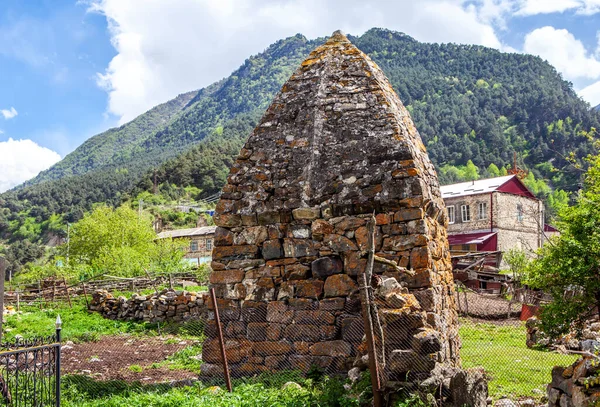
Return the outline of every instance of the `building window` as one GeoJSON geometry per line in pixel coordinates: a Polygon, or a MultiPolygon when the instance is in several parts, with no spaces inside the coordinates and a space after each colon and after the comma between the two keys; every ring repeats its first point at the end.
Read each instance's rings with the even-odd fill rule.
{"type": "Polygon", "coordinates": [[[523,214],[523,208],[521,204],[517,204],[517,219],[519,222],[523,222],[524,217],[523,214]]]}
{"type": "Polygon", "coordinates": [[[198,241],[193,240],[193,241],[190,242],[190,251],[194,252],[198,251],[198,241]]]}
{"type": "Polygon", "coordinates": [[[484,220],[488,218],[487,207],[487,202],[479,202],[478,209],[479,209],[478,214],[478,219],[480,220],[484,220]]]}
{"type": "Polygon", "coordinates": [[[451,206],[447,207],[448,214],[449,224],[451,224],[455,223],[455,208],[454,206],[451,206]]]}
{"type": "Polygon", "coordinates": [[[471,221],[470,206],[468,205],[462,205],[461,208],[461,217],[463,222],[466,222],[471,221]]]}
{"type": "Polygon", "coordinates": [[[212,239],[207,239],[206,242],[206,250],[212,250],[212,239]]]}

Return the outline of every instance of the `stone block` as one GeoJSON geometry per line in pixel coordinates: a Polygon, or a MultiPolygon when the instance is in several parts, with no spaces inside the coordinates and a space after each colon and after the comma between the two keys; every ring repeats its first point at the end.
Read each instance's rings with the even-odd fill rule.
{"type": "Polygon", "coordinates": [[[352,352],[352,346],[347,342],[340,340],[336,340],[332,341],[327,341],[315,343],[314,345],[310,346],[310,351],[311,355],[316,356],[328,356],[333,357],[338,356],[343,357],[347,357],[351,356],[352,352]]]}
{"type": "MultiPolygon", "coordinates": [[[[225,343],[225,349],[227,358],[229,363],[238,363],[247,357],[248,357],[252,349],[252,343],[244,339],[228,339],[225,343]]],[[[209,339],[204,342],[202,352],[202,357],[204,362],[209,363],[222,364],[221,353],[218,339],[209,339]]]]}
{"type": "Polygon", "coordinates": [[[291,211],[294,219],[299,220],[314,220],[320,217],[320,209],[318,208],[297,208],[291,211]]]}
{"type": "Polygon", "coordinates": [[[349,276],[345,274],[336,274],[338,275],[333,275],[327,278],[324,285],[324,289],[325,297],[344,297],[349,295],[356,290],[358,287],[355,281],[349,276]]]}
{"type": "Polygon", "coordinates": [[[272,341],[257,342],[253,342],[251,345],[253,353],[257,355],[265,356],[282,355],[287,354],[292,351],[292,345],[289,341],[281,340],[276,342],[272,341]]]}
{"type": "Polygon", "coordinates": [[[366,268],[367,259],[361,257],[360,252],[356,251],[351,251],[343,254],[344,262],[344,272],[349,275],[356,276],[364,272],[366,268]]]}
{"type": "Polygon", "coordinates": [[[323,240],[323,244],[328,247],[335,252],[342,253],[350,251],[355,251],[359,249],[354,242],[346,237],[342,235],[334,234],[329,234],[324,236],[323,240]]]}
{"type": "Polygon", "coordinates": [[[355,317],[349,316],[345,316],[347,317],[342,317],[341,322],[342,339],[347,342],[354,343],[358,343],[363,340],[364,332],[364,323],[362,318],[355,317]]]}
{"type": "Polygon", "coordinates": [[[309,280],[301,281],[301,280],[296,283],[296,297],[307,298],[318,299],[322,297],[324,288],[324,282],[319,280],[309,280]]]}
{"type": "Polygon", "coordinates": [[[346,300],[345,298],[336,297],[332,298],[322,299],[319,303],[319,309],[325,311],[339,311],[344,310],[345,306],[346,300]]]}
{"type": "Polygon", "coordinates": [[[268,323],[254,322],[249,322],[247,328],[247,336],[249,340],[254,341],[267,341],[267,329],[269,325],[268,323]]]}
{"type": "Polygon", "coordinates": [[[432,264],[432,258],[430,253],[428,247],[424,246],[425,247],[417,247],[412,249],[410,256],[410,267],[413,269],[427,268],[431,268],[432,264]]]}
{"type": "Polygon", "coordinates": [[[311,227],[311,231],[314,238],[320,240],[322,239],[324,235],[331,234],[334,230],[334,226],[326,220],[317,219],[312,222],[311,227]]]}
{"type": "Polygon", "coordinates": [[[366,219],[362,218],[354,217],[344,217],[335,223],[335,229],[337,233],[344,232],[350,230],[354,230],[366,224],[366,219]]]}
{"type": "Polygon", "coordinates": [[[211,272],[209,278],[209,282],[212,284],[224,284],[239,283],[244,279],[245,275],[245,271],[237,269],[239,270],[224,270],[215,272],[215,271],[211,272]]]}
{"type": "Polygon", "coordinates": [[[287,304],[282,301],[274,301],[267,304],[267,321],[272,322],[286,324],[291,323],[293,319],[294,315],[294,311],[289,310],[287,304]]]}
{"type": "Polygon", "coordinates": [[[267,302],[253,301],[247,300],[243,302],[241,309],[242,319],[246,322],[267,322],[267,302]]]}
{"type": "Polygon", "coordinates": [[[214,240],[214,244],[217,246],[228,246],[233,244],[233,235],[230,231],[230,230],[222,227],[218,227],[215,229],[214,240]]]}
{"type": "Polygon", "coordinates": [[[242,222],[241,220],[241,216],[237,214],[225,213],[216,213],[213,217],[214,222],[217,226],[226,228],[230,228],[234,227],[241,226],[242,222]]]}
{"type": "Polygon", "coordinates": [[[335,323],[335,318],[333,314],[329,312],[325,311],[309,311],[304,310],[300,311],[295,311],[294,320],[297,324],[327,325],[331,325],[335,323]]]}
{"type": "Polygon", "coordinates": [[[414,336],[413,334],[412,348],[417,352],[424,355],[438,353],[442,348],[441,337],[440,333],[432,329],[426,328],[421,328],[414,336]]]}
{"type": "Polygon", "coordinates": [[[403,209],[399,211],[394,214],[394,222],[404,222],[417,219],[423,219],[424,215],[423,209],[419,208],[406,208],[408,209],[403,209]]]}
{"type": "Polygon", "coordinates": [[[277,341],[281,339],[285,328],[285,324],[269,323],[266,329],[266,340],[271,341],[277,341]]]}
{"type": "Polygon", "coordinates": [[[430,372],[435,366],[435,360],[426,355],[421,355],[410,349],[407,350],[393,350],[390,355],[387,368],[396,374],[410,372],[430,372]]]}
{"type": "Polygon", "coordinates": [[[225,336],[230,338],[245,337],[246,333],[246,323],[242,321],[229,321],[226,325],[224,332],[225,336]]]}
{"type": "Polygon", "coordinates": [[[277,211],[271,211],[267,212],[257,213],[257,220],[259,225],[263,226],[275,224],[280,222],[280,213],[277,211]]]}
{"type": "Polygon", "coordinates": [[[258,247],[250,245],[235,245],[233,246],[218,246],[214,247],[212,254],[213,260],[231,260],[242,259],[255,258],[258,253],[258,247]]]}
{"type": "Polygon", "coordinates": [[[262,255],[265,260],[276,259],[281,258],[283,254],[282,250],[282,246],[279,240],[275,239],[276,240],[268,240],[263,243],[262,248],[262,255]]]}
{"type": "Polygon", "coordinates": [[[339,257],[335,256],[328,256],[319,258],[311,263],[311,267],[312,275],[315,278],[325,279],[329,276],[342,273],[344,269],[343,263],[339,257]]]}
{"type": "Polygon", "coordinates": [[[304,239],[284,239],[283,247],[284,255],[285,257],[290,258],[309,257],[318,255],[318,250],[315,249],[314,244],[312,240],[304,239]]]}
{"type": "Polygon", "coordinates": [[[288,302],[289,308],[295,311],[300,310],[315,310],[319,308],[318,302],[314,300],[306,298],[291,298],[288,302]]]}
{"type": "Polygon", "coordinates": [[[284,278],[287,280],[305,280],[309,275],[309,267],[296,263],[298,264],[287,265],[284,269],[284,278]]]}

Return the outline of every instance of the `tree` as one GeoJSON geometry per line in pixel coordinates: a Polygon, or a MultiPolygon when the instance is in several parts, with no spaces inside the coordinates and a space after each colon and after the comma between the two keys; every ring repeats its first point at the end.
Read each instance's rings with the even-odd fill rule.
{"type": "Polygon", "coordinates": [[[530,263],[525,282],[534,288],[538,288],[552,295],[552,302],[542,310],[541,318],[544,331],[550,336],[555,337],[566,333],[573,329],[581,331],[586,320],[594,315],[600,315],[600,156],[590,159],[590,166],[584,179],[584,189],[580,192],[575,205],[571,207],[562,206],[559,210],[558,227],[561,232],[560,236],[555,237],[538,252],[539,256],[530,263]]]}
{"type": "Polygon", "coordinates": [[[99,206],[92,212],[84,216],[82,220],[73,225],[70,242],[61,247],[61,253],[69,258],[69,267],[87,266],[91,273],[104,272],[114,275],[125,276],[143,275],[146,270],[171,272],[181,264],[184,253],[182,248],[183,244],[168,242],[155,243],[156,235],[152,228],[150,219],[139,216],[137,212],[126,206],[113,209],[106,206],[99,206]]]}

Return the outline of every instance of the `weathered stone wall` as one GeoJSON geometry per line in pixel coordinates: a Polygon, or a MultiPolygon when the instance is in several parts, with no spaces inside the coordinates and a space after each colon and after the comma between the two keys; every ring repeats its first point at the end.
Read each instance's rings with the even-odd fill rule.
{"type": "Polygon", "coordinates": [[[145,295],[133,294],[130,300],[122,296],[116,298],[106,290],[98,290],[94,292],[89,306],[89,310],[98,312],[107,318],[117,320],[137,320],[155,323],[169,321],[180,322],[192,319],[206,318],[208,312],[206,306],[209,295],[205,292],[198,293],[185,291],[176,291],[165,289],[154,295],[145,295]]]}
{"type": "Polygon", "coordinates": [[[594,357],[585,357],[576,361],[573,365],[566,367],[555,366],[552,370],[552,382],[547,386],[548,404],[549,407],[583,407],[596,406],[600,401],[600,362],[594,357]]]}
{"type": "MultiPolygon", "coordinates": [[[[414,270],[414,277],[383,264],[376,264],[375,274],[394,277],[411,291],[397,292],[396,300],[382,308],[390,375],[401,377],[408,372],[421,373],[421,379],[438,365],[451,367],[459,365],[459,343],[450,259],[446,235],[447,217],[434,169],[412,120],[380,69],[338,32],[328,42],[314,51],[283,87],[244,146],[232,168],[214,217],[217,225],[210,283],[216,290],[227,343],[227,351],[232,372],[243,374],[291,368],[307,369],[312,363],[333,371],[346,371],[361,351],[363,337],[357,276],[365,270],[367,241],[366,217],[376,214],[376,251],[378,255],[397,262],[399,266],[414,270]]],[[[218,344],[210,323],[204,348],[204,372],[219,372],[218,344]]]]}

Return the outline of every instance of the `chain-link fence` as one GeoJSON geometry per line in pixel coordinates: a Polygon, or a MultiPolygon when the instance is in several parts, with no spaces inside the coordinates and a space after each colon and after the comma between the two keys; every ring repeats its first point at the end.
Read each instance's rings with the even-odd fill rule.
{"type": "MultiPolygon", "coordinates": [[[[72,290],[70,306],[67,298],[21,300],[19,312],[5,317],[5,327],[8,337],[49,334],[41,329],[50,326],[59,313],[64,321],[62,369],[65,397],[99,398],[134,392],[163,392],[178,386],[226,386],[218,327],[207,284],[188,276],[154,283],[133,292],[123,288],[109,291],[104,288],[88,286],[85,294],[72,290]]],[[[353,396],[371,398],[369,375],[369,346],[360,288],[358,284],[347,297],[329,299],[289,298],[268,302],[246,301],[237,309],[224,298],[217,298],[224,348],[233,389],[253,382],[280,388],[283,384],[305,386],[332,377],[349,386],[348,378],[363,385],[353,396]]],[[[568,366],[577,358],[540,344],[527,344],[527,326],[520,318],[529,307],[505,294],[480,294],[459,284],[453,296],[459,313],[460,356],[463,368],[482,368],[488,380],[490,395],[493,399],[509,398],[515,402],[532,399],[541,403],[554,365],[568,366]]],[[[413,312],[425,299],[399,285],[395,287],[401,295],[389,295],[396,280],[368,284],[371,295],[372,342],[376,352],[379,386],[400,389],[407,394],[417,393],[423,389],[413,384],[427,378],[434,365],[453,351],[446,348],[459,340],[439,337],[452,334],[439,325],[437,331],[428,328],[439,324],[435,313],[421,314],[413,312]]],[[[439,402],[440,390],[433,397],[439,402]]]]}

